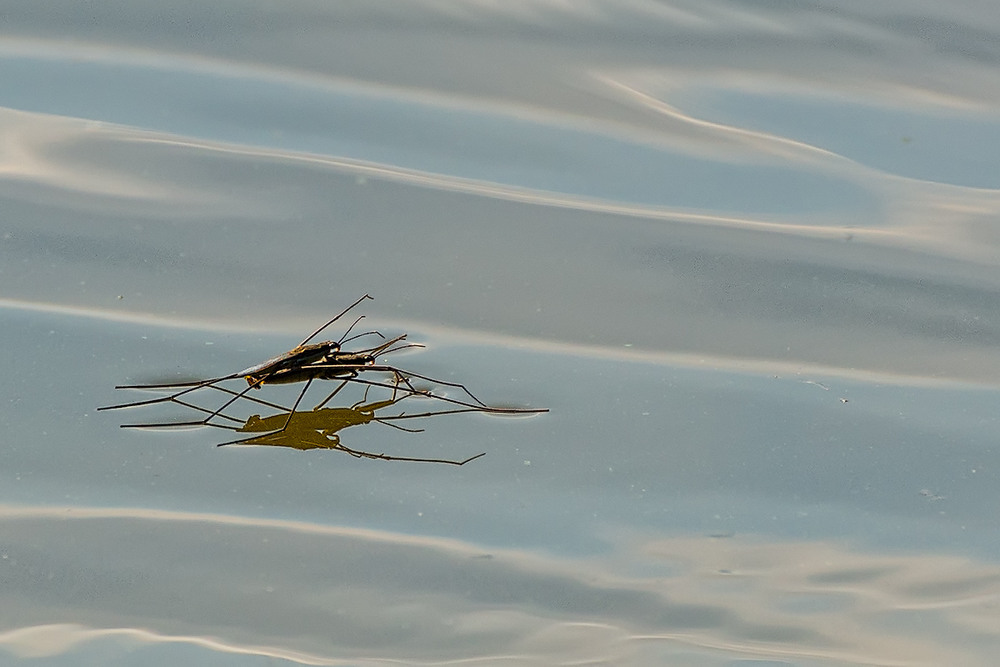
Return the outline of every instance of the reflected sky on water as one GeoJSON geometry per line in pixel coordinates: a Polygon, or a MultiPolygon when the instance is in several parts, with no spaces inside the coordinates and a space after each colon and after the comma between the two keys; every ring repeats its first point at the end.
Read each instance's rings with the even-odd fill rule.
{"type": "MultiPolygon", "coordinates": [[[[291,3],[278,7],[227,0],[207,7],[141,2],[0,4],[0,347],[8,380],[0,385],[0,597],[0,654],[12,661],[40,656],[54,664],[385,664],[389,662],[680,664],[987,664],[998,649],[997,418],[1000,195],[995,171],[1000,20],[988,2],[798,5],[741,2],[291,3]],[[392,364],[466,387],[492,405],[550,408],[550,414],[513,417],[467,413],[427,417],[412,434],[375,421],[336,433],[343,445],[363,451],[456,460],[487,454],[461,467],[357,459],[333,448],[215,447],[234,433],[216,429],[128,430],[120,423],[191,417],[180,404],[98,413],[95,408],[133,399],[113,386],[227,375],[281,353],[366,292],[365,326],[427,346],[393,355],[392,364]]],[[[354,383],[331,409],[388,400],[354,383]]],[[[253,394],[289,407],[298,387],[267,387],[253,394]]],[[[239,421],[266,410],[239,406],[239,421]]]]}

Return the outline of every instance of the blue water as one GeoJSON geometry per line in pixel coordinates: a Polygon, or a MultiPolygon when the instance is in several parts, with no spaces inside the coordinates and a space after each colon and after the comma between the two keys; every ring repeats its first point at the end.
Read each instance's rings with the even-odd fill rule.
{"type": "MultiPolygon", "coordinates": [[[[1000,24],[988,3],[787,6],[783,3],[286,3],[279,8],[235,0],[202,5],[46,2],[0,8],[0,353],[7,379],[0,389],[0,659],[11,664],[605,664],[991,664],[1000,646],[1000,544],[997,540],[1000,202],[996,174],[1000,24]],[[418,434],[375,423],[341,430],[342,444],[369,452],[451,459],[487,455],[462,467],[357,459],[333,450],[214,446],[235,434],[215,429],[133,430],[119,424],[191,417],[176,404],[107,412],[95,408],[146,396],[114,385],[226,375],[281,353],[366,292],[363,325],[425,345],[389,357],[402,369],[467,386],[490,404],[550,408],[537,416],[442,415],[411,422],[418,434]]],[[[385,398],[384,389],[350,384],[335,407],[385,398]]],[[[266,387],[252,394],[290,406],[298,387],[266,387]]],[[[229,410],[243,419],[263,407],[241,403],[229,410]]],[[[200,405],[219,406],[217,394],[195,392],[200,405]]],[[[346,320],[320,336],[340,338],[346,320]]]]}

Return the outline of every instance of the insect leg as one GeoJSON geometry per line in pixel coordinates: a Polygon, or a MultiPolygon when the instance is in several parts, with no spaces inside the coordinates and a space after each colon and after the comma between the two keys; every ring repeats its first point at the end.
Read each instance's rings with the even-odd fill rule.
{"type": "Polygon", "coordinates": [[[227,388],[216,385],[209,385],[209,387],[232,396],[239,396],[244,400],[252,402],[261,405],[279,410],[282,412],[288,412],[289,410],[284,406],[252,396],[244,394],[240,396],[240,393],[227,388]]]}
{"type": "MultiPolygon", "coordinates": [[[[421,396],[464,407],[479,412],[501,414],[530,414],[548,412],[548,409],[540,408],[502,408],[475,404],[434,394],[430,391],[417,389],[407,382],[405,377],[400,377],[401,381],[406,385],[406,390],[410,395],[421,396]]],[[[393,384],[363,379],[359,377],[347,378],[347,381],[392,389],[398,389],[398,383],[393,384]]],[[[396,370],[382,367],[367,367],[390,372],[396,370]]]]}
{"type": "Polygon", "coordinates": [[[116,386],[116,389],[157,389],[181,387],[187,387],[182,390],[166,396],[97,408],[98,411],[112,410],[171,401],[186,394],[207,386],[214,386],[215,383],[235,378],[240,376],[234,374],[211,379],[185,383],[150,385],[128,385],[116,386]]]}
{"type": "MultiPolygon", "coordinates": [[[[187,425],[189,424],[167,423],[150,423],[122,424],[120,428],[166,428],[187,425]]],[[[173,402],[200,412],[212,414],[213,411],[203,407],[176,398],[173,402]]],[[[243,425],[245,421],[240,419],[218,412],[215,416],[243,425]]],[[[217,424],[209,422],[204,425],[231,430],[238,430],[239,427],[229,426],[221,424],[217,424]]]]}
{"type": "MultiPolygon", "coordinates": [[[[275,430],[264,433],[259,433],[249,437],[221,443],[217,445],[219,447],[247,442],[261,438],[272,436],[282,433],[287,429],[293,418],[300,403],[311,385],[312,378],[309,378],[290,410],[282,409],[283,411],[287,412],[287,416],[282,426],[275,430]]],[[[207,424],[213,426],[217,426],[214,424],[207,424]]],[[[230,429],[233,430],[241,430],[239,429],[230,429]]]]}
{"type": "MultiPolygon", "coordinates": [[[[261,377],[249,383],[247,387],[239,392],[232,392],[232,397],[221,406],[211,413],[205,419],[198,421],[165,423],[161,425],[167,427],[176,426],[199,426],[210,425],[211,419],[219,414],[228,407],[241,398],[245,398],[247,393],[252,389],[258,387],[265,382],[266,377],[261,377]]],[[[176,401],[177,394],[166,399],[176,401]]]]}
{"type": "Polygon", "coordinates": [[[425,458],[393,456],[387,455],[383,453],[374,453],[351,449],[341,444],[336,449],[343,451],[357,458],[365,458],[392,461],[421,462],[456,465],[461,466],[486,455],[486,451],[461,461],[456,460],[425,458]]]}
{"type": "Polygon", "coordinates": [[[324,407],[328,402],[334,398],[339,391],[344,388],[349,381],[347,378],[340,383],[341,384],[313,409],[318,410],[324,407]]]}
{"type": "Polygon", "coordinates": [[[270,435],[283,432],[286,430],[295,412],[310,386],[312,382],[313,378],[309,378],[306,382],[305,385],[300,393],[288,414],[288,416],[281,428],[270,435]]]}
{"type": "Polygon", "coordinates": [[[403,370],[392,366],[385,365],[368,367],[371,370],[380,370],[392,373],[400,377],[407,386],[413,388],[409,381],[410,378],[417,378],[431,383],[459,388],[476,403],[485,408],[489,407],[474,395],[465,385],[458,383],[440,380],[408,371],[403,370]]]}

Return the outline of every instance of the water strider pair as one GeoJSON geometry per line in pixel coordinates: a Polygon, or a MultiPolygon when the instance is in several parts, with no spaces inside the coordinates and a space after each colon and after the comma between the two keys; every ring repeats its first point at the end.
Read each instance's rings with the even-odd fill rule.
{"type": "Polygon", "coordinates": [[[439,380],[379,362],[379,357],[422,344],[405,343],[406,333],[369,348],[356,351],[345,351],[342,346],[346,343],[369,335],[384,336],[375,330],[347,337],[364,316],[359,316],[338,341],[308,342],[365,300],[373,298],[366,294],[316,330],[290,351],[238,372],[214,378],[187,382],[143,385],[120,385],[115,389],[161,390],[178,390],[160,397],[98,408],[98,410],[111,410],[170,402],[208,414],[203,419],[180,422],[122,424],[123,428],[206,426],[261,434],[220,444],[270,444],[306,449],[322,447],[344,451],[354,456],[375,459],[440,463],[463,465],[484,455],[480,454],[461,461],[453,460],[393,456],[350,449],[341,444],[335,432],[347,426],[375,421],[409,431],[418,431],[397,426],[391,421],[467,412],[479,412],[495,414],[527,414],[547,412],[547,409],[493,407],[485,404],[461,384],[439,380]],[[375,411],[389,407],[410,396],[419,396],[459,406],[451,409],[408,415],[377,416],[375,411]],[[305,382],[293,406],[289,408],[249,395],[250,391],[268,384],[290,384],[305,382]],[[310,411],[299,411],[298,407],[314,380],[340,380],[339,385],[310,411]],[[225,414],[226,409],[241,399],[279,410],[277,414],[262,419],[256,414],[245,421],[225,414]],[[324,408],[349,383],[365,384],[365,399],[350,408],[324,408]],[[216,410],[209,410],[182,398],[200,389],[213,389],[229,396],[228,400],[216,410]],[[467,398],[459,399],[444,396],[427,389],[418,389],[411,383],[413,379],[461,390],[467,398]],[[390,389],[393,395],[389,400],[363,405],[372,386],[390,389]],[[219,384],[242,378],[247,382],[247,387],[237,391],[219,384]],[[392,382],[368,379],[377,373],[391,374],[392,382]],[[220,423],[221,420],[242,424],[238,427],[220,423]],[[367,372],[368,378],[359,377],[367,372]]]}

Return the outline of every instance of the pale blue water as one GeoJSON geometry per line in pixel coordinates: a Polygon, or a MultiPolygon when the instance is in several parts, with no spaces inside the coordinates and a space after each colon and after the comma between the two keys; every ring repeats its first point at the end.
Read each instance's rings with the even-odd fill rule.
{"type": "MultiPolygon", "coordinates": [[[[1000,18],[991,3],[570,3],[292,2],[273,7],[235,0],[215,3],[0,3],[0,353],[0,657],[4,664],[670,664],[689,665],[992,664],[1000,646],[1000,540],[998,534],[1000,203],[995,165],[1000,133],[1000,18]],[[409,370],[466,385],[489,403],[551,408],[549,414],[520,418],[449,414],[420,421],[421,434],[373,424],[342,430],[343,444],[368,451],[437,458],[488,455],[461,467],[359,460],[334,451],[214,447],[231,432],[120,430],[119,423],[187,416],[180,408],[96,412],[97,407],[141,396],[113,390],[116,384],[225,375],[282,352],[366,292],[365,325],[427,345],[393,359],[409,370]]],[[[289,404],[294,390],[267,388],[259,394],[289,404]]]]}

